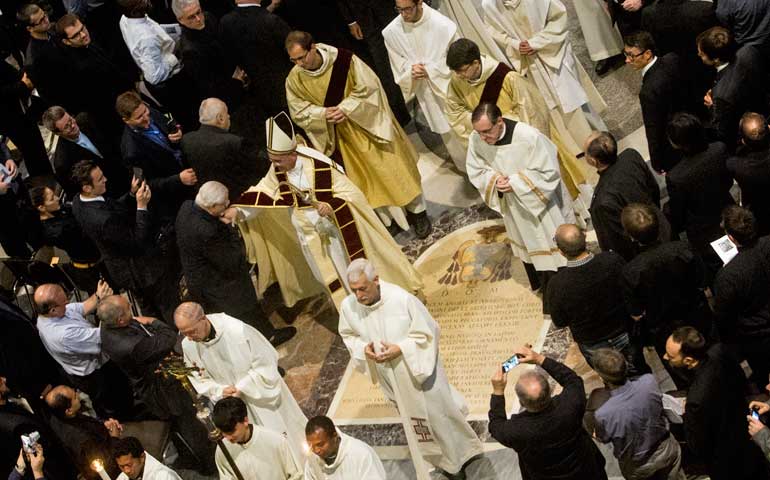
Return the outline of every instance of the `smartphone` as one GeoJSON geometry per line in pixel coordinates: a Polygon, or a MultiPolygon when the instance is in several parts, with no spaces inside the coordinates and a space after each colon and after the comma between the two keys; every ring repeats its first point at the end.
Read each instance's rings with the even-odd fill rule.
{"type": "Polygon", "coordinates": [[[175,119],[170,115],[166,115],[166,124],[167,130],[169,135],[176,133],[179,129],[179,126],[175,119]]]}
{"type": "Polygon", "coordinates": [[[750,413],[751,417],[757,420],[760,420],[760,417],[758,411],[758,407],[755,406],[750,409],[750,413]]]}
{"type": "Polygon", "coordinates": [[[511,357],[502,364],[502,369],[504,373],[506,373],[514,367],[519,364],[519,359],[517,355],[514,355],[511,357]]]}
{"type": "Polygon", "coordinates": [[[133,172],[133,176],[138,180],[140,184],[144,180],[143,176],[143,172],[142,168],[138,167],[134,167],[132,168],[133,172]]]}

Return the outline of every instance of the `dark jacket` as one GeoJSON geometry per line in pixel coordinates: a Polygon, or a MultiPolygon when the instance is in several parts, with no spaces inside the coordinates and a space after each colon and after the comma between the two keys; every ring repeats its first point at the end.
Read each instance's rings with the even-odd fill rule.
{"type": "Polygon", "coordinates": [[[694,369],[694,378],[688,391],[684,419],[685,440],[688,448],[699,460],[709,465],[708,473],[713,480],[762,480],[770,478],[768,471],[768,464],[757,445],[752,442],[748,434],[746,419],[748,406],[743,394],[745,387],[745,375],[736,361],[724,353],[721,345],[716,345],[709,350],[707,358],[694,369]]]}
{"type": "Polygon", "coordinates": [[[91,160],[98,165],[108,180],[108,195],[114,198],[120,197],[130,190],[131,180],[131,173],[124,165],[118,148],[115,142],[100,129],[96,127],[96,123],[90,114],[82,112],[75,117],[81,132],[91,141],[102,156],[101,157],[72,141],[59,137],[54,155],[53,162],[56,179],[71,199],[80,192],[80,186],[72,182],[71,175],[73,166],[81,160],[91,160]]]}
{"type": "Polygon", "coordinates": [[[212,180],[221,182],[228,188],[231,202],[250,187],[257,184],[267,171],[269,167],[269,163],[257,158],[257,147],[256,143],[213,126],[201,125],[199,130],[187,134],[182,138],[181,147],[187,162],[195,170],[199,185],[212,180]]]}
{"type": "Polygon", "coordinates": [[[770,51],[770,0],[754,0],[750,2],[739,0],[720,0],[716,5],[716,15],[720,22],[734,34],[737,42],[741,45],[750,45],[760,48],[766,52],[770,51]]]}
{"type": "Polygon", "coordinates": [[[64,250],[73,262],[84,263],[96,263],[100,258],[100,252],[94,243],[83,231],[72,214],[68,209],[63,208],[53,216],[53,218],[41,221],[42,242],[46,245],[53,246],[64,250]]]}
{"type": "Polygon", "coordinates": [[[489,418],[489,433],[501,444],[517,451],[523,480],[606,480],[605,459],[582,425],[586,402],[586,395],[582,379],[573,371],[557,361],[546,358],[541,366],[564,389],[560,394],[553,396],[551,404],[544,410],[539,412],[524,411],[506,418],[505,396],[491,395],[489,418]]]}
{"type": "MultiPolygon", "coordinates": [[[[136,167],[142,169],[142,174],[151,189],[152,195],[153,209],[157,217],[164,224],[173,222],[179,207],[183,201],[192,196],[194,191],[192,187],[184,185],[178,174],[188,166],[174,155],[176,151],[178,155],[180,151],[178,144],[171,144],[161,145],[152,140],[138,130],[126,125],[123,131],[121,146],[122,157],[127,167],[131,168],[136,167]]],[[[160,130],[161,134],[167,137],[169,133],[168,121],[162,113],[149,106],[151,122],[160,130]]]]}
{"type": "Polygon", "coordinates": [[[78,195],[73,202],[73,214],[85,233],[92,239],[99,249],[110,277],[112,287],[118,289],[130,289],[139,290],[144,286],[153,284],[162,276],[170,261],[157,243],[158,232],[154,226],[149,211],[136,209],[135,201],[130,195],[125,195],[119,199],[113,200],[83,202],[78,195]]]}
{"type": "Polygon", "coordinates": [[[741,195],[742,205],[752,211],[757,220],[757,231],[760,236],[770,234],[770,193],[770,147],[757,151],[749,151],[745,149],[739,149],[736,156],[729,158],[726,163],[726,168],[741,188],[741,195]]]}
{"type": "Polygon", "coordinates": [[[669,200],[667,208],[673,234],[675,239],[681,231],[686,231],[688,240],[699,254],[711,253],[710,242],[722,236],[724,232],[720,226],[722,210],[728,205],[734,203],[730,193],[732,182],[726,170],[725,163],[728,153],[726,145],[720,142],[708,144],[707,149],[699,153],[686,157],[667,174],[666,179],[669,200]]]}
{"type": "Polygon", "coordinates": [[[293,66],[284,47],[284,42],[291,29],[287,23],[279,17],[270,13],[262,7],[252,6],[236,8],[221,18],[220,24],[224,46],[231,56],[232,63],[240,65],[252,81],[258,83],[255,87],[255,92],[265,110],[265,114],[274,115],[286,108],[285,79],[293,66]]]}
{"type": "Polygon", "coordinates": [[[52,431],[62,440],[69,455],[85,479],[97,480],[101,477],[89,467],[93,458],[102,458],[105,470],[112,479],[121,473],[110,452],[114,441],[101,420],[80,413],[71,418],[60,418],[53,415],[50,422],[52,431]]]}
{"type": "Polygon", "coordinates": [[[674,113],[687,110],[686,105],[687,94],[685,88],[684,76],[680,69],[679,57],[674,52],[657,58],[655,62],[644,75],[639,96],[646,135],[650,153],[650,163],[655,171],[668,171],[678,162],[681,156],[672,148],[667,138],[666,129],[668,122],[674,113]]]}
{"type": "MultiPolygon", "coordinates": [[[[636,254],[636,248],[624,232],[620,218],[623,208],[631,203],[645,203],[660,207],[660,190],[654,177],[639,153],[631,149],[627,149],[619,153],[616,163],[601,172],[593,196],[590,209],[591,218],[597,235],[599,245],[603,251],[613,250],[628,261],[636,254]]],[[[660,240],[670,239],[670,225],[660,212],[660,240]]]]}

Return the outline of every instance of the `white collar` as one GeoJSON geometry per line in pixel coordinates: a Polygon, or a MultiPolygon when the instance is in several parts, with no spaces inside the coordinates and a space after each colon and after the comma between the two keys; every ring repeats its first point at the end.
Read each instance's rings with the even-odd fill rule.
{"type": "Polygon", "coordinates": [[[717,73],[722,71],[724,69],[729,65],[729,61],[728,63],[725,63],[716,67],[715,66],[717,73]]]}
{"type": "Polygon", "coordinates": [[[86,198],[82,196],[82,194],[78,196],[82,202],[90,202],[101,201],[105,201],[104,197],[100,195],[100,196],[95,197],[91,198],[86,198]]]}
{"type": "Polygon", "coordinates": [[[642,77],[646,76],[645,75],[653,65],[657,62],[658,58],[656,55],[641,71],[642,77]]]}
{"type": "Polygon", "coordinates": [[[243,4],[240,3],[236,5],[238,6],[236,7],[243,8],[256,6],[257,7],[261,7],[261,4],[257,3],[247,3],[243,4]]]}
{"type": "Polygon", "coordinates": [[[499,142],[500,140],[504,138],[506,133],[507,126],[504,121],[503,124],[503,128],[500,135],[496,141],[495,143],[499,142]]]}

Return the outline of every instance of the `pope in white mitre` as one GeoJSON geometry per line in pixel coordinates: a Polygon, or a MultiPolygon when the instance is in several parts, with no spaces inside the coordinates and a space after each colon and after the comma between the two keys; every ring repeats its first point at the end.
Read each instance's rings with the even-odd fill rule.
{"type": "Polygon", "coordinates": [[[383,29],[382,34],[387,50],[394,79],[400,87],[406,102],[416,98],[431,131],[440,135],[455,165],[464,172],[465,149],[451,128],[445,113],[446,94],[451,74],[446,64],[447,51],[452,41],[456,39],[457,27],[451,20],[432,8],[424,4],[422,0],[395,0],[396,9],[401,13],[383,29]]]}
{"type": "Polygon", "coordinates": [[[504,118],[498,106],[492,103],[481,103],[472,114],[473,132],[470,137],[467,162],[469,179],[478,190],[489,207],[502,215],[513,252],[524,263],[533,291],[540,287],[539,280],[533,269],[538,272],[555,271],[566,263],[555,244],[553,237],[558,226],[565,223],[575,223],[569,196],[561,179],[556,146],[540,132],[526,124],[504,118]]]}
{"type": "Polygon", "coordinates": [[[182,347],[185,363],[189,366],[197,366],[202,370],[190,376],[190,380],[198,393],[208,397],[215,402],[224,397],[235,396],[245,401],[251,421],[285,437],[298,466],[304,463],[304,429],[307,419],[279,373],[278,364],[278,355],[275,349],[261,333],[249,325],[224,313],[206,314],[198,303],[184,302],[174,312],[175,325],[183,336],[182,347]]]}
{"type": "MultiPolygon", "coordinates": [[[[314,149],[297,145],[291,124],[286,114],[277,116],[286,121],[286,128],[292,130],[292,136],[287,135],[271,117],[266,123],[268,155],[272,164],[266,176],[232,204],[247,211],[247,217],[263,210],[288,209],[305,260],[317,282],[321,284],[337,306],[349,292],[345,271],[350,261],[356,258],[368,258],[383,271],[383,277],[414,293],[423,290],[420,276],[380,221],[362,193],[346,176],[341,166],[314,149]]],[[[290,281],[297,276],[285,275],[279,270],[289,268],[298,260],[292,259],[291,264],[263,253],[263,258],[256,258],[262,275],[263,270],[274,272],[279,283],[290,281]]],[[[259,235],[249,235],[244,241],[259,243],[264,241],[259,235]]]]}
{"type": "Polygon", "coordinates": [[[448,381],[439,353],[439,327],[426,308],[417,298],[396,285],[380,280],[372,264],[361,258],[351,263],[348,269],[348,277],[353,293],[344,300],[340,308],[339,332],[349,351],[354,368],[369,373],[373,382],[379,383],[385,396],[395,404],[404,423],[410,447],[416,447],[424,460],[454,476],[474,457],[482,453],[482,444],[465,419],[468,412],[464,398],[448,381]]]}
{"type": "Polygon", "coordinates": [[[606,109],[606,105],[582,66],[574,55],[569,37],[566,7],[558,0],[481,0],[485,20],[496,41],[512,61],[515,69],[523,75],[531,76],[541,92],[559,129],[561,138],[574,153],[580,152],[584,140],[595,130],[603,131],[608,129],[599,114],[606,109]]]}

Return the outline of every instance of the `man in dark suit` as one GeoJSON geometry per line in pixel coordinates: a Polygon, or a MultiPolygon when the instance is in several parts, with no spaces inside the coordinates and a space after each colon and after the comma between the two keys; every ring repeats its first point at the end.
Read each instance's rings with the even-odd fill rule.
{"type": "Polygon", "coordinates": [[[219,21],[212,15],[202,10],[200,4],[194,0],[185,0],[173,5],[175,14],[182,27],[181,37],[178,45],[180,58],[184,67],[195,87],[198,102],[210,97],[219,98],[226,102],[232,111],[239,106],[246,78],[243,70],[234,62],[220,39],[219,21]]]}
{"type": "Polygon", "coordinates": [[[705,129],[698,118],[688,113],[676,113],[669,123],[667,130],[670,142],[683,156],[682,161],[667,173],[666,181],[669,198],[666,208],[672,229],[672,234],[676,239],[681,232],[686,232],[688,240],[696,252],[709,266],[708,284],[714,273],[721,267],[722,262],[711,247],[710,242],[724,235],[720,225],[722,209],[734,202],[730,193],[732,182],[726,170],[725,161],[728,155],[727,148],[723,142],[708,142],[705,129]]]}
{"type": "Polygon", "coordinates": [[[684,426],[686,445],[692,454],[700,461],[706,464],[710,478],[714,480],[765,480],[770,478],[769,466],[760,449],[749,437],[746,418],[748,406],[743,393],[745,389],[745,375],[736,361],[718,344],[708,349],[704,337],[693,327],[681,327],[673,332],[666,344],[666,359],[672,367],[689,370],[693,377],[687,396],[684,417],[684,426]]]}
{"type": "Polygon", "coordinates": [[[642,72],[642,85],[639,96],[650,155],[650,162],[654,170],[661,173],[669,170],[680,160],[680,155],[672,149],[666,136],[666,127],[672,115],[676,112],[690,109],[686,101],[688,97],[684,75],[680,68],[679,58],[674,52],[659,57],[655,55],[656,45],[652,37],[648,32],[638,31],[624,38],[626,63],[642,72]]]}
{"type": "Polygon", "coordinates": [[[725,232],[738,249],[738,254],[717,273],[713,286],[714,308],[717,318],[717,325],[724,343],[738,353],[739,357],[747,360],[752,370],[752,379],[762,390],[770,372],[770,296],[768,292],[770,284],[770,237],[757,238],[754,218],[750,211],[734,205],[725,209],[722,220],[725,232]]]}
{"type": "MultiPolygon", "coordinates": [[[[597,170],[600,178],[595,188],[590,208],[592,222],[597,235],[600,248],[605,251],[613,250],[627,261],[632,260],[638,249],[625,234],[621,222],[621,213],[624,207],[631,203],[645,203],[660,207],[660,192],[657,182],[639,153],[631,149],[626,149],[618,155],[616,142],[612,134],[605,131],[589,136],[584,147],[586,162],[597,170]]],[[[660,241],[667,241],[670,237],[670,226],[660,211],[660,241]]]]}
{"type": "Polygon", "coordinates": [[[200,110],[200,129],[185,135],[181,143],[181,148],[187,161],[196,173],[196,177],[201,184],[213,180],[220,182],[228,189],[231,201],[236,199],[251,186],[256,185],[266,173],[269,163],[258,160],[257,143],[228,132],[230,125],[230,117],[227,105],[217,98],[208,98],[202,102],[200,110]]]}
{"type": "Polygon", "coordinates": [[[206,429],[196,417],[196,411],[189,395],[175,378],[162,376],[156,372],[161,361],[169,355],[174,353],[174,348],[177,343],[177,333],[174,328],[151,317],[133,317],[129,303],[124,296],[114,295],[102,300],[97,309],[97,314],[101,321],[102,350],[126,374],[133,386],[135,395],[145,404],[150,412],[158,418],[171,421],[173,429],[179,433],[200,460],[199,468],[201,473],[210,474],[215,470],[214,461],[215,443],[209,441],[206,429]]]}
{"type": "Polygon", "coordinates": [[[258,98],[264,114],[272,116],[282,111],[288,111],[284,82],[293,65],[286,57],[284,45],[287,36],[291,29],[287,23],[276,15],[272,14],[252,0],[236,0],[238,6],[221,19],[222,40],[234,63],[240,66],[254,83],[254,93],[258,98]]]}
{"type": "Polygon", "coordinates": [[[116,289],[129,289],[135,294],[144,314],[160,317],[173,325],[173,312],[179,303],[178,285],[181,274],[173,238],[168,238],[154,226],[148,207],[151,196],[150,187],[143,181],[140,188],[138,179],[134,179],[131,191],[135,196],[127,194],[116,200],[104,198],[107,180],[98,166],[88,160],[77,163],[73,171],[73,178],[81,184],[81,193],[73,200],[73,214],[85,233],[95,242],[101,253],[112,284],[116,289]]]}
{"type": "Polygon", "coordinates": [[[193,169],[186,167],[179,144],[183,135],[180,127],[168,119],[159,111],[147,105],[135,91],[128,91],[119,96],[115,104],[115,108],[125,124],[121,144],[121,151],[124,162],[128,167],[141,170],[140,174],[150,187],[155,197],[155,212],[162,225],[173,223],[181,203],[193,195],[193,186],[198,182],[193,169]]]}
{"type": "Polygon", "coordinates": [[[726,168],[741,188],[741,203],[753,213],[756,220],[757,235],[762,236],[770,234],[770,178],[770,134],[765,117],[757,113],[751,112],[744,114],[740,122],[741,139],[735,156],[729,158],[726,163],[726,168]]]}
{"type": "Polygon", "coordinates": [[[730,30],[735,36],[737,42],[741,45],[751,45],[760,49],[767,55],[770,51],[770,0],[754,0],[749,2],[741,0],[720,0],[716,5],[716,15],[720,23],[730,30]]]}
{"type": "Polygon", "coordinates": [[[229,204],[227,187],[218,182],[212,181],[203,184],[194,201],[186,201],[180,210],[176,223],[177,240],[184,273],[190,294],[195,301],[200,303],[206,311],[226,313],[256,328],[274,345],[285,342],[297,332],[295,327],[275,329],[260,307],[250,275],[250,266],[247,261],[243,243],[232,223],[238,211],[233,207],[228,208],[229,204]]]}
{"type": "Polygon", "coordinates": [[[605,0],[607,4],[610,15],[613,21],[617,26],[622,36],[626,36],[640,29],[641,22],[643,11],[647,6],[653,3],[652,0],[605,0]]]}
{"type": "Polygon", "coordinates": [[[730,151],[734,151],[736,146],[739,120],[742,114],[748,111],[767,113],[766,93],[767,89],[765,59],[757,48],[748,45],[738,49],[732,33],[722,27],[714,27],[698,35],[697,39],[698,53],[703,63],[716,69],[716,81],[712,89],[707,92],[703,103],[711,109],[711,124],[719,139],[725,143],[730,151]]]}
{"type": "Polygon", "coordinates": [[[561,393],[552,397],[550,386],[546,377],[537,370],[530,370],[521,374],[515,388],[517,395],[524,410],[507,418],[504,395],[507,376],[499,366],[492,378],[493,392],[490,403],[489,420],[489,432],[495,440],[517,452],[523,479],[595,480],[606,480],[605,459],[583,426],[582,421],[586,404],[586,394],[582,379],[568,367],[525,346],[514,349],[513,353],[517,355],[520,363],[540,365],[564,389],[561,393]]]}
{"type": "Polygon", "coordinates": [[[54,161],[55,177],[70,199],[80,193],[80,187],[72,182],[72,167],[78,162],[84,160],[91,160],[100,167],[105,175],[111,181],[107,194],[116,199],[129,191],[131,182],[131,174],[124,166],[118,149],[114,142],[103,134],[102,130],[98,129],[88,113],[82,112],[75,117],[71,116],[62,106],[52,106],[43,113],[42,124],[53,133],[59,136],[54,155],[54,161]]]}

